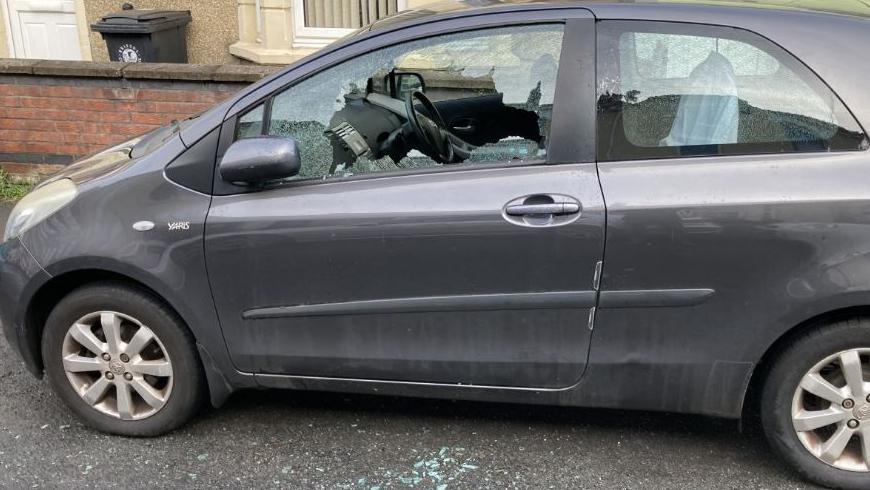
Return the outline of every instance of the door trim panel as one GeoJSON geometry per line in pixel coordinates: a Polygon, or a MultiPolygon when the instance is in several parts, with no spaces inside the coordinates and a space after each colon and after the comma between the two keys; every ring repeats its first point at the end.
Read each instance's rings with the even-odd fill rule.
{"type": "Polygon", "coordinates": [[[595,306],[596,291],[559,291],[554,292],[458,295],[418,297],[355,301],[332,303],[255,308],[244,311],[242,317],[247,320],[288,317],[305,317],[374,314],[437,312],[442,311],[468,311],[588,308],[595,306]]]}
{"type": "Polygon", "coordinates": [[[699,289],[670,289],[648,290],[626,290],[604,291],[600,292],[599,308],[626,308],[649,307],[674,307],[693,306],[703,303],[712,297],[716,291],[712,289],[701,288],[699,289]]]}

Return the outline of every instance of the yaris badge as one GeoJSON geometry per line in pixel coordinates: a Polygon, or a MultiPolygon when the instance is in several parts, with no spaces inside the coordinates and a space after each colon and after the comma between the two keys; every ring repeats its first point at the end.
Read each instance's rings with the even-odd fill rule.
{"type": "Polygon", "coordinates": [[[178,221],[174,222],[168,222],[168,228],[170,231],[177,230],[190,230],[190,225],[189,221],[178,221]]]}

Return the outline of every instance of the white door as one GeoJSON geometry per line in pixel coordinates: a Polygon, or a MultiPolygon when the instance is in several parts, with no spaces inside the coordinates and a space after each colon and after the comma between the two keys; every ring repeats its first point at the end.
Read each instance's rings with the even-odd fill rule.
{"type": "Polygon", "coordinates": [[[82,56],[74,0],[5,0],[6,2],[14,54],[18,58],[81,60],[82,56]]]}

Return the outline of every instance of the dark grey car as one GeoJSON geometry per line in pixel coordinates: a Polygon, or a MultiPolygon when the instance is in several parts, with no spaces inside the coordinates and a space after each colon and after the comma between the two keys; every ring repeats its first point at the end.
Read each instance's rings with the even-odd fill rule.
{"type": "Polygon", "coordinates": [[[865,128],[870,122],[870,14],[775,7],[600,2],[585,4],[468,2],[409,11],[375,23],[195,118],[141,137],[74,164],[23,199],[11,214],[0,254],[0,311],[5,332],[35,376],[46,374],[61,398],[93,427],[121,435],[156,435],[182,425],[206,397],[217,407],[236,389],[285,388],[668,411],[734,418],[759,417],[773,447],[804,476],[830,486],[870,488],[870,156],[865,128]]]}

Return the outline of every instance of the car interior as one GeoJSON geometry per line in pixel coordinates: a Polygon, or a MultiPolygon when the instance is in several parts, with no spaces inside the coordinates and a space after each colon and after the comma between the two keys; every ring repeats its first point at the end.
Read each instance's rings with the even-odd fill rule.
{"type": "Polygon", "coordinates": [[[451,164],[474,160],[498,160],[520,158],[544,149],[544,136],[547,132],[552,106],[540,107],[540,82],[531,90],[525,103],[520,105],[505,104],[504,94],[494,90],[478,95],[463,94],[461,98],[451,98],[442,91],[440,100],[433,101],[425,91],[426,79],[421,73],[398,73],[393,69],[375,83],[374,78],[369,79],[364,93],[345,94],[345,106],[334,114],[325,132],[329,137],[333,152],[333,166],[330,175],[341,165],[351,166],[361,155],[376,160],[388,157],[398,166],[403,166],[403,161],[414,149],[440,164],[451,164]],[[405,80],[415,79],[417,88],[405,89],[405,80]],[[509,138],[514,138],[500,145],[496,144],[509,138]],[[485,145],[493,145],[482,151],[485,145]]]}

